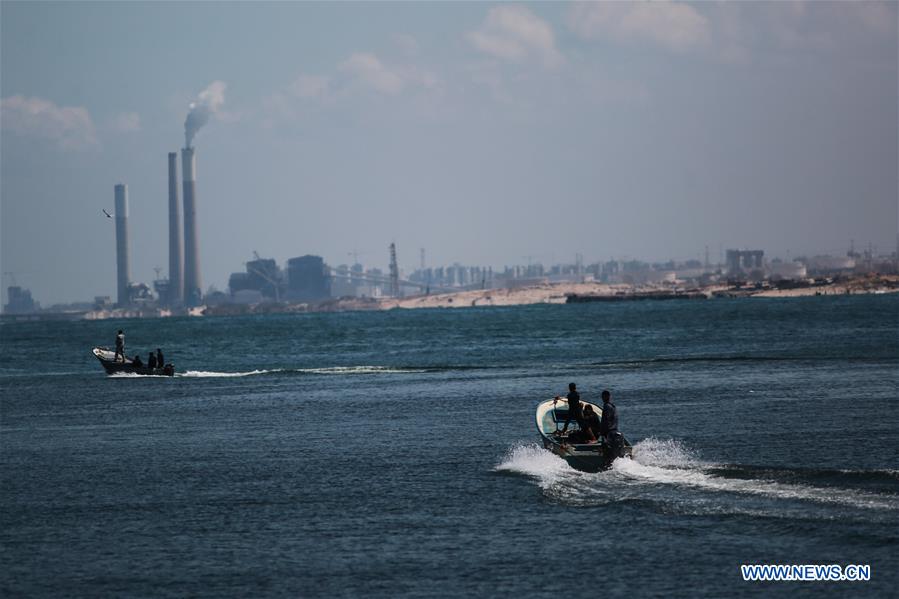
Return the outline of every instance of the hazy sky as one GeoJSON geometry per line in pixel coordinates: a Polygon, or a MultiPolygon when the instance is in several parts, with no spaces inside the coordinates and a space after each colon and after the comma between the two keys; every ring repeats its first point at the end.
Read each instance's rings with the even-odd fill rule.
{"type": "Polygon", "coordinates": [[[226,288],[229,272],[242,270],[253,251],[278,260],[313,252],[333,265],[349,262],[355,249],[364,264],[386,268],[389,242],[396,241],[401,268],[417,267],[422,246],[429,264],[505,264],[570,261],[580,251],[588,262],[617,256],[651,260],[699,258],[707,244],[714,259],[722,247],[751,247],[779,256],[846,252],[850,238],[888,252],[896,245],[899,119],[896,3],[601,3],[597,4],[385,3],[0,3],[0,132],[1,265],[44,304],[115,294],[114,224],[100,210],[112,210],[114,183],[129,184],[133,278],[150,283],[154,266],[167,267],[167,153],[183,146],[187,107],[205,89],[215,113],[196,138],[199,235],[203,284],[226,288]]]}

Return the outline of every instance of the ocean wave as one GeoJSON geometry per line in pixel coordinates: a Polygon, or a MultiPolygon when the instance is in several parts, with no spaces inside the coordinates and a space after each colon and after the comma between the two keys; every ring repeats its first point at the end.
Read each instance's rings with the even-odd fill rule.
{"type": "Polygon", "coordinates": [[[336,375],[355,374],[397,374],[420,373],[431,372],[426,368],[404,367],[368,366],[332,366],[334,367],[312,368],[306,368],[296,369],[295,372],[306,374],[336,375]]]}
{"type": "Polygon", "coordinates": [[[617,460],[613,463],[611,471],[633,481],[692,488],[698,490],[731,494],[760,496],[774,499],[807,501],[823,504],[835,504],[850,507],[872,509],[895,510],[899,509],[899,501],[888,496],[851,489],[830,487],[819,487],[803,484],[784,483],[763,479],[739,479],[717,476],[698,469],[678,467],[672,468],[641,462],[635,447],[634,460],[626,459],[617,460]]]}
{"type": "Polygon", "coordinates": [[[166,375],[160,375],[142,374],[131,372],[116,372],[116,373],[107,374],[107,378],[121,379],[134,378],[171,378],[166,375]]]}
{"type": "Polygon", "coordinates": [[[367,365],[359,366],[337,366],[313,368],[291,368],[259,369],[243,372],[191,371],[176,374],[176,376],[192,378],[239,377],[270,374],[319,375],[346,375],[369,374],[405,374],[430,372],[426,369],[422,368],[390,367],[367,365]]]}
{"type": "Polygon", "coordinates": [[[641,358],[594,362],[588,365],[596,367],[639,367],[650,365],[701,363],[779,362],[806,362],[810,363],[831,362],[861,362],[875,364],[899,362],[899,357],[893,356],[802,356],[774,356],[740,355],[723,356],[706,355],[702,356],[688,356],[641,358]]]}
{"type": "MultiPolygon", "coordinates": [[[[238,371],[234,372],[224,371],[189,370],[184,372],[176,373],[174,377],[187,378],[231,378],[273,374],[292,375],[370,375],[393,374],[417,374],[448,371],[454,370],[458,367],[396,366],[358,365],[354,366],[334,366],[310,368],[288,368],[256,369],[249,371],[238,371]]],[[[132,378],[155,377],[163,375],[145,375],[134,373],[116,373],[108,376],[119,378],[132,378]]],[[[457,368],[463,370],[469,370],[476,367],[463,367],[457,368]]]]}
{"type": "Polygon", "coordinates": [[[192,378],[225,378],[242,377],[267,374],[281,372],[283,372],[283,369],[266,369],[260,370],[256,370],[243,372],[227,372],[205,371],[196,371],[190,370],[183,373],[176,373],[175,377],[192,378]]]}
{"type": "Polygon", "coordinates": [[[686,503],[705,513],[748,513],[740,498],[757,498],[779,502],[793,501],[857,509],[899,511],[899,498],[892,492],[861,487],[851,483],[855,477],[894,477],[894,470],[844,472],[841,486],[817,486],[811,482],[783,482],[763,476],[761,471],[755,473],[760,476],[742,478],[720,475],[727,469],[740,471],[740,466],[721,465],[703,461],[695,452],[676,440],[650,438],[634,444],[633,459],[617,459],[610,469],[600,473],[585,473],[573,469],[561,458],[535,444],[522,444],[514,446],[494,469],[499,472],[519,474],[531,477],[548,497],[573,505],[599,505],[624,502],[645,502],[682,506],[686,503]]]}
{"type": "Polygon", "coordinates": [[[0,379],[15,378],[42,377],[67,376],[75,376],[84,374],[84,371],[70,371],[48,372],[43,372],[27,371],[20,369],[13,373],[5,372],[0,373],[0,379]]]}
{"type": "Polygon", "coordinates": [[[555,478],[567,476],[577,472],[569,467],[563,459],[535,444],[518,444],[510,449],[501,463],[495,467],[496,471],[522,474],[530,476],[550,484],[555,482],[555,478]]]}

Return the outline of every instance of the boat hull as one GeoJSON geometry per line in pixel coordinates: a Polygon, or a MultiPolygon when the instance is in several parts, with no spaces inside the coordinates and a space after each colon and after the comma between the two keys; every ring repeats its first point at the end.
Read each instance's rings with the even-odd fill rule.
{"type": "MultiPolygon", "coordinates": [[[[569,443],[570,433],[562,434],[561,425],[567,417],[568,406],[565,399],[543,401],[538,405],[536,415],[536,424],[544,448],[564,459],[572,468],[585,472],[597,472],[609,469],[616,458],[632,456],[632,447],[624,436],[619,434],[615,448],[606,442],[585,443],[569,443]]],[[[596,413],[601,417],[602,407],[588,402],[581,402],[591,405],[596,413]]]]}
{"type": "Polygon", "coordinates": [[[115,353],[105,348],[94,348],[92,352],[104,369],[108,375],[119,374],[134,374],[146,376],[174,376],[175,370],[173,364],[167,364],[161,368],[151,368],[144,366],[135,366],[131,360],[119,361],[115,360],[115,353]]]}

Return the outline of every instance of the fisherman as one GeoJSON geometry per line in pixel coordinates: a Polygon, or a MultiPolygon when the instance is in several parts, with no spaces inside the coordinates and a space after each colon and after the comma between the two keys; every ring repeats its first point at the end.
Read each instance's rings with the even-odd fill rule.
{"type": "Polygon", "coordinates": [[[156,353],[156,358],[157,368],[164,368],[165,365],[164,356],[160,348],[157,348],[156,353]]]}
{"type": "MultiPolygon", "coordinates": [[[[562,430],[563,435],[566,432],[571,421],[574,420],[582,430],[584,427],[584,421],[581,403],[579,394],[576,389],[576,384],[572,382],[569,385],[569,392],[566,396],[569,408],[567,418],[562,430]]],[[[558,396],[555,397],[558,401],[558,396]]]]}
{"type": "Polygon", "coordinates": [[[592,405],[587,404],[584,408],[584,413],[585,431],[589,431],[585,438],[586,442],[594,442],[600,438],[600,430],[601,422],[599,417],[594,410],[592,405]]]}
{"type": "Polygon", "coordinates": [[[125,362],[124,347],[124,335],[123,330],[118,330],[115,343],[116,343],[115,355],[114,360],[118,362],[121,357],[121,362],[125,362]]]}
{"type": "Polygon", "coordinates": [[[142,361],[141,360],[139,355],[135,355],[132,361],[132,366],[135,368],[142,368],[144,365],[142,361]]]}
{"type": "Polygon", "coordinates": [[[147,367],[152,370],[155,370],[157,367],[157,359],[155,354],[151,351],[149,353],[147,367]]]}
{"type": "Polygon", "coordinates": [[[599,427],[599,431],[603,438],[605,444],[609,450],[610,462],[614,460],[619,455],[622,442],[622,436],[618,431],[618,423],[617,408],[611,400],[611,395],[608,390],[604,390],[601,395],[603,402],[602,418],[599,427]]]}

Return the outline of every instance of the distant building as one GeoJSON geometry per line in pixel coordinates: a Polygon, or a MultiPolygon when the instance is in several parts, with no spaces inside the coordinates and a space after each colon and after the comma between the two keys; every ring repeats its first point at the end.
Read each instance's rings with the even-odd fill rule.
{"type": "Polygon", "coordinates": [[[248,275],[248,284],[250,289],[254,289],[259,291],[266,297],[278,299],[280,295],[280,288],[279,290],[281,276],[280,271],[274,259],[257,259],[246,263],[246,271],[248,275]]]}
{"type": "Polygon", "coordinates": [[[748,276],[754,278],[762,278],[764,269],[764,250],[739,250],[729,249],[726,253],[726,272],[728,276],[735,277],[743,277],[748,276]]]}
{"type": "Polygon", "coordinates": [[[789,262],[774,260],[768,267],[769,276],[772,280],[785,279],[792,280],[807,278],[807,269],[805,265],[800,262],[793,261],[789,262]]]}
{"type": "Polygon", "coordinates": [[[306,255],[301,257],[292,258],[288,260],[287,274],[288,278],[287,293],[289,299],[300,301],[320,301],[331,297],[331,283],[328,269],[320,256],[306,255]]]}
{"type": "MultiPolygon", "coordinates": [[[[282,273],[274,259],[257,258],[246,263],[246,272],[231,273],[228,286],[232,297],[236,297],[239,292],[246,291],[256,291],[260,297],[279,301],[282,297],[284,288],[282,273]]],[[[242,294],[242,299],[255,298],[257,294],[242,294]]],[[[245,300],[240,303],[249,303],[245,300]]]]}
{"type": "Polygon", "coordinates": [[[156,301],[152,294],[149,286],[144,283],[129,283],[127,287],[127,296],[129,305],[140,305],[145,306],[156,301]]]}
{"type": "Polygon", "coordinates": [[[245,272],[235,272],[230,275],[228,286],[232,295],[234,295],[241,291],[252,289],[250,281],[250,275],[245,272]]]}
{"type": "Polygon", "coordinates": [[[7,295],[9,302],[4,307],[3,312],[7,314],[23,314],[32,313],[38,311],[40,307],[38,303],[33,300],[30,290],[17,286],[11,286],[7,288],[7,295]]]}
{"type": "Polygon", "coordinates": [[[345,264],[341,264],[331,270],[330,289],[330,295],[334,297],[355,297],[357,285],[351,277],[351,271],[349,266],[345,264]]]}
{"type": "Polygon", "coordinates": [[[114,304],[112,301],[110,296],[95,296],[93,306],[93,310],[108,310],[114,308],[114,304]]]}
{"type": "Polygon", "coordinates": [[[850,256],[839,256],[819,255],[808,259],[805,262],[809,273],[825,275],[828,274],[847,273],[853,270],[857,265],[856,259],[850,256]]]}

